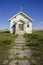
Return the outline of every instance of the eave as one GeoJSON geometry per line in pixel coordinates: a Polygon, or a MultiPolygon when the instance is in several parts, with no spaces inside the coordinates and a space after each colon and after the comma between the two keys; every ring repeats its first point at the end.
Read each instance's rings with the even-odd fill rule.
{"type": "Polygon", "coordinates": [[[27,19],[29,19],[32,23],[34,20],[23,12],[20,11],[20,12],[15,15],[8,20],[10,23],[10,19],[11,20],[20,14],[21,14],[27,17],[27,19]]]}

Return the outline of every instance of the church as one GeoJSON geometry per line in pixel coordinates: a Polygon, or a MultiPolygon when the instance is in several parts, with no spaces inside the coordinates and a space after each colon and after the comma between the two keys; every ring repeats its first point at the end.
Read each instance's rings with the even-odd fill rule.
{"type": "Polygon", "coordinates": [[[21,11],[15,15],[8,20],[10,24],[10,33],[20,34],[29,33],[27,34],[32,34],[32,25],[33,19],[24,13],[24,12],[21,11]]]}

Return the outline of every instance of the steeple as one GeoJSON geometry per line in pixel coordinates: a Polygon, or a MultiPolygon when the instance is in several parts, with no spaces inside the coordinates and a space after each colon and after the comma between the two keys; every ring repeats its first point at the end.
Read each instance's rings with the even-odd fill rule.
{"type": "Polygon", "coordinates": [[[22,6],[20,6],[20,12],[22,12],[22,6]]]}

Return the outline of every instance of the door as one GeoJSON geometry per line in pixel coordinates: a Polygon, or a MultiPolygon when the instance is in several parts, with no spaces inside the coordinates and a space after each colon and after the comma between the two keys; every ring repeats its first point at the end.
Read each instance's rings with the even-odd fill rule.
{"type": "Polygon", "coordinates": [[[24,28],[23,24],[19,24],[19,30],[23,30],[24,28]]]}

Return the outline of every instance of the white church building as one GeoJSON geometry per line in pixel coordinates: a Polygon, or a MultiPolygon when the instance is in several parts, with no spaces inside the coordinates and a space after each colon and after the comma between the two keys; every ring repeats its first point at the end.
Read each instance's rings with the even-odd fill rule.
{"type": "Polygon", "coordinates": [[[33,19],[31,18],[23,12],[21,11],[14,16],[9,19],[10,27],[10,33],[21,34],[27,33],[30,34],[32,33],[32,25],[33,19]]]}

